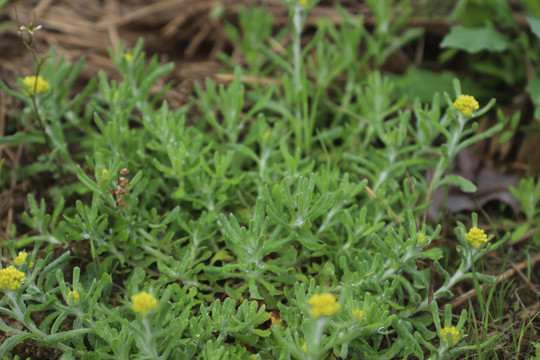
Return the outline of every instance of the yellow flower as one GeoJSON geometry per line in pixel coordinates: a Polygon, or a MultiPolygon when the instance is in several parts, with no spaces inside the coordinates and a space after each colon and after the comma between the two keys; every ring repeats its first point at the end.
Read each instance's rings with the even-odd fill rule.
{"type": "Polygon", "coordinates": [[[466,240],[470,242],[472,246],[473,246],[477,248],[483,247],[481,246],[488,241],[487,236],[483,230],[473,226],[466,235],[466,240]]]}
{"type": "Polygon", "coordinates": [[[77,305],[79,302],[80,298],[80,294],[77,290],[73,290],[68,293],[68,303],[72,304],[73,305],[77,305]]]}
{"type": "Polygon", "coordinates": [[[360,320],[364,318],[365,316],[365,312],[362,310],[354,310],[352,314],[353,318],[360,320]]]}
{"type": "Polygon", "coordinates": [[[278,317],[280,316],[273,313],[275,312],[271,312],[270,314],[269,312],[269,318],[271,321],[271,326],[275,325],[279,325],[283,322],[282,318],[278,317]]]}
{"type": "Polygon", "coordinates": [[[467,116],[471,116],[473,111],[479,109],[479,104],[473,96],[467,95],[461,95],[453,102],[453,107],[459,111],[464,115],[467,116]]]}
{"type": "Polygon", "coordinates": [[[12,266],[7,266],[9,267],[0,270],[0,290],[15,290],[19,288],[25,280],[25,274],[12,266]]]}
{"type": "Polygon", "coordinates": [[[110,175],[108,170],[105,168],[103,168],[101,172],[101,179],[105,181],[110,179],[110,175]]]}
{"type": "Polygon", "coordinates": [[[334,314],[339,310],[340,306],[336,299],[334,295],[330,293],[326,293],[322,294],[314,295],[308,300],[308,304],[311,305],[311,311],[312,315],[316,318],[323,316],[330,316],[334,314]]]}
{"type": "Polygon", "coordinates": [[[24,78],[23,83],[27,88],[27,93],[33,93],[37,94],[47,92],[50,88],[50,87],[49,83],[40,76],[36,77],[37,76],[28,76],[24,78]]]}
{"type": "Polygon", "coordinates": [[[28,254],[24,251],[20,251],[17,256],[14,260],[14,264],[18,266],[20,266],[26,263],[26,259],[28,254]]]}
{"type": "Polygon", "coordinates": [[[295,2],[302,6],[306,6],[307,5],[309,0],[287,0],[290,2],[295,2]]]}
{"type": "Polygon", "coordinates": [[[444,342],[447,342],[447,335],[449,332],[452,336],[452,338],[455,345],[458,342],[460,335],[459,331],[454,327],[447,327],[449,326],[442,328],[440,334],[444,342]]]}
{"type": "Polygon", "coordinates": [[[132,310],[141,314],[146,315],[148,311],[153,309],[157,307],[157,301],[155,297],[147,292],[143,291],[131,296],[132,306],[132,310]]]}
{"type": "Polygon", "coordinates": [[[128,63],[132,61],[133,57],[134,56],[130,53],[125,53],[124,56],[124,58],[128,63]]]}
{"type": "Polygon", "coordinates": [[[307,353],[307,344],[305,341],[302,346],[302,351],[305,353],[307,353]]]}

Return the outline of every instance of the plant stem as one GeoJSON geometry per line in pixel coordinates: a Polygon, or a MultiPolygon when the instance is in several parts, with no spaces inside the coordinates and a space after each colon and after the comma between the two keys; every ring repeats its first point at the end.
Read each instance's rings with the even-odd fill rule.
{"type": "Polygon", "coordinates": [[[296,2],[292,7],[293,14],[292,18],[293,30],[292,44],[293,56],[293,77],[295,112],[293,122],[294,122],[293,126],[295,134],[295,146],[302,148],[304,136],[303,135],[303,129],[306,130],[306,126],[303,124],[306,120],[303,115],[301,98],[304,92],[303,90],[302,77],[302,63],[301,40],[302,26],[303,28],[302,19],[302,13],[303,7],[296,2]]]}
{"type": "MultiPolygon", "coordinates": [[[[458,113],[458,126],[450,135],[447,149],[446,154],[442,154],[433,173],[433,176],[429,185],[427,194],[426,195],[426,203],[430,200],[432,193],[435,190],[439,187],[439,183],[447,167],[449,162],[457,155],[456,150],[459,144],[459,141],[463,133],[463,130],[466,122],[466,118],[460,113],[458,113]]],[[[423,215],[423,224],[426,224],[427,218],[427,214],[428,208],[426,208],[423,215]]]]}
{"type": "MultiPolygon", "coordinates": [[[[32,56],[34,61],[35,73],[35,81],[33,87],[33,92],[29,92],[32,103],[35,116],[38,121],[38,124],[44,138],[48,156],[52,153],[52,148],[47,135],[45,125],[39,113],[38,107],[36,99],[36,92],[38,81],[39,76],[44,59],[37,56],[33,43],[33,36],[29,32],[29,37],[28,41],[23,40],[24,45],[28,48],[32,56]]],[[[60,172],[60,180],[65,178],[62,164],[59,158],[55,156],[55,161],[60,172]]]]}

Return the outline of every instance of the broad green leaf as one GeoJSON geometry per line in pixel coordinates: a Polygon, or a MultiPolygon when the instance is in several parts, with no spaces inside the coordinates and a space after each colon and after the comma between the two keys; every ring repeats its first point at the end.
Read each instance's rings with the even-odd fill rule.
{"type": "Polygon", "coordinates": [[[526,88],[526,89],[530,94],[531,100],[536,104],[540,104],[540,78],[536,77],[533,77],[529,82],[526,88]]]}
{"type": "Polygon", "coordinates": [[[467,28],[461,25],[452,27],[450,34],[446,35],[441,44],[441,48],[457,48],[470,53],[477,53],[483,50],[487,50],[493,52],[501,52],[507,49],[509,43],[507,38],[496,30],[493,26],[489,24],[483,27],[473,28],[467,28]]]}
{"type": "Polygon", "coordinates": [[[540,39],[540,19],[535,18],[530,16],[527,16],[526,18],[533,33],[540,39]]]}
{"type": "MultiPolygon", "coordinates": [[[[431,102],[435,93],[448,93],[450,94],[454,92],[453,81],[456,77],[455,73],[448,71],[443,71],[435,72],[420,69],[410,66],[404,75],[390,75],[388,76],[396,86],[396,91],[401,95],[406,95],[410,99],[419,99],[423,102],[431,102]]],[[[489,97],[491,94],[484,89],[476,82],[468,78],[461,79],[461,85],[464,93],[469,94],[473,94],[477,97],[489,97]]]]}

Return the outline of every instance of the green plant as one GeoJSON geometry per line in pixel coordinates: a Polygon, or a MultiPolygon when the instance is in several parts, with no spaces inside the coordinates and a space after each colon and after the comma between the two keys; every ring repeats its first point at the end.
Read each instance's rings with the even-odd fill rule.
{"type": "MultiPolygon", "coordinates": [[[[482,106],[461,91],[460,81],[454,80],[453,94],[433,95],[431,102],[411,101],[396,93],[394,81],[377,70],[389,55],[422,32],[417,30],[399,34],[404,21],[392,22],[396,9],[411,14],[407,1],[368,1],[379,21],[373,34],[348,15],[339,27],[323,21],[309,44],[301,48],[302,23],[312,4],[294,0],[287,4],[291,18],[291,45],[280,55],[256,43],[269,36],[270,17],[260,10],[242,13],[239,30],[227,30],[245,53],[247,69],[235,68],[234,80],[226,86],[210,81],[196,87],[192,105],[174,110],[160,97],[168,85],[155,97],[150,90],[158,78],[172,71],[172,65],[146,58],[141,41],[129,52],[122,43],[110,53],[122,80],[112,81],[102,72],[71,102],[66,94],[78,69],[52,55],[44,60],[42,76],[61,70],[44,102],[35,102],[38,113],[50,114],[51,154],[56,154],[73,183],[60,184],[43,199],[27,196],[28,211],[23,218],[30,232],[8,243],[0,279],[11,285],[2,288],[0,312],[22,326],[20,330],[7,321],[0,321],[0,330],[15,334],[0,346],[0,357],[10,357],[16,345],[29,339],[55,349],[63,359],[239,359],[414,358],[451,359],[482,352],[489,354],[497,337],[476,336],[474,312],[454,310],[447,302],[457,284],[493,285],[486,299],[479,297],[482,310],[493,305],[495,276],[482,269],[486,254],[502,249],[510,235],[487,227],[475,213],[462,215],[463,222],[448,223],[441,212],[438,223],[428,223],[426,215],[434,189],[454,184],[466,191],[475,191],[474,183],[450,173],[458,151],[502,131],[506,119],[481,132],[475,119],[491,110],[494,100],[482,106]],[[267,89],[243,83],[242,73],[258,76],[276,75],[284,81],[267,89]],[[369,48],[368,55],[356,59],[359,43],[369,48]],[[71,155],[64,149],[79,143],[78,153],[71,155]],[[247,35],[257,29],[265,30],[254,40],[247,35]],[[342,59],[331,54],[342,49],[346,52],[342,59]],[[25,257],[17,253],[24,248],[29,252],[25,257]]],[[[5,137],[3,144],[25,144],[34,156],[44,147],[39,129],[32,127],[5,137]]],[[[20,177],[46,171],[52,160],[35,156],[35,161],[22,170],[20,177]]],[[[528,201],[537,189],[527,180],[518,189],[521,201],[528,201]]],[[[26,113],[34,109],[32,100],[3,83],[3,88],[26,104],[26,113]]],[[[534,196],[524,211],[531,223],[537,219],[534,196]]]]}
{"type": "Polygon", "coordinates": [[[530,94],[530,98],[536,107],[535,118],[540,120],[540,102],[539,93],[540,83],[538,79],[539,63],[538,54],[540,34],[540,10],[537,4],[531,1],[521,1],[518,5],[521,10],[528,14],[526,18],[528,29],[523,29],[512,15],[512,10],[508,2],[493,0],[482,1],[462,0],[457,2],[450,18],[459,22],[443,40],[440,47],[449,49],[440,56],[446,60],[452,57],[460,50],[468,54],[467,58],[472,72],[476,74],[485,88],[493,88],[499,84],[516,87],[526,83],[526,89],[530,94]]]}

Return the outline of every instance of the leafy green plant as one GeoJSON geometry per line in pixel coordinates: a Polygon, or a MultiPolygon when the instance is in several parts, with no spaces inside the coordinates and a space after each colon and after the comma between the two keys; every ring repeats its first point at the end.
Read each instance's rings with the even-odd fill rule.
{"type": "MultiPolygon", "coordinates": [[[[301,46],[303,22],[312,5],[302,0],[289,2],[291,44],[282,54],[256,44],[270,37],[270,17],[261,10],[241,13],[240,31],[229,26],[229,34],[245,53],[247,69],[235,67],[234,80],[226,86],[209,80],[195,89],[192,105],[174,110],[160,98],[168,85],[156,96],[150,91],[156,80],[171,71],[173,66],[145,56],[142,40],[130,51],[122,43],[110,53],[120,76],[118,82],[101,73],[72,101],[66,96],[78,69],[51,55],[43,61],[42,77],[61,70],[51,92],[38,102],[2,83],[3,88],[26,104],[26,113],[34,106],[46,116],[51,149],[74,183],[58,185],[47,200],[27,196],[28,212],[22,217],[31,232],[8,244],[0,273],[0,312],[14,322],[0,321],[0,330],[14,334],[0,346],[0,357],[10,358],[16,346],[30,339],[55,350],[64,359],[241,359],[414,358],[453,359],[490,349],[499,337],[471,336],[474,311],[457,312],[447,303],[457,284],[494,284],[495,276],[482,270],[482,258],[504,246],[510,235],[485,226],[475,213],[462,215],[463,223],[431,222],[425,217],[435,188],[455,185],[466,191],[475,191],[474,183],[450,173],[458,151],[500,132],[506,120],[480,132],[475,119],[491,110],[494,100],[482,106],[472,97],[462,93],[460,82],[455,79],[452,94],[434,94],[430,102],[412,101],[396,93],[393,81],[377,69],[391,53],[422,33],[417,30],[399,33],[406,19],[392,23],[397,10],[411,14],[407,1],[367,1],[379,21],[373,33],[348,15],[340,26],[324,22],[306,47],[301,46]],[[244,83],[242,74],[280,77],[283,81],[267,88],[244,83]],[[357,57],[359,43],[368,47],[367,56],[357,57]],[[74,155],[65,150],[77,142],[80,152],[74,155]],[[257,29],[263,29],[254,39],[248,33],[257,29]],[[345,50],[343,59],[331,54],[345,50]],[[344,74],[348,77],[343,85],[338,78],[344,74]],[[321,73],[313,74],[321,63],[321,73]]],[[[38,128],[31,128],[4,137],[3,144],[27,144],[35,155],[45,145],[38,128]]],[[[519,195],[530,223],[537,218],[534,182],[524,181],[514,192],[519,195]]],[[[21,177],[51,166],[51,159],[36,157],[35,162],[24,168],[21,177]]],[[[494,293],[481,305],[488,310],[494,293]]]]}
{"type": "Polygon", "coordinates": [[[521,179],[517,188],[513,187],[510,187],[510,190],[515,197],[521,202],[522,206],[522,210],[525,214],[528,220],[531,221],[537,217],[540,213],[540,212],[537,206],[540,199],[540,181],[536,181],[532,177],[527,179],[521,179]]]}
{"type": "Polygon", "coordinates": [[[524,83],[532,101],[536,105],[535,118],[540,119],[539,100],[538,61],[538,54],[540,34],[540,10],[537,4],[531,1],[521,1],[518,6],[529,15],[526,17],[529,33],[522,29],[512,14],[512,10],[509,4],[503,1],[491,0],[483,1],[460,0],[456,5],[450,18],[461,24],[453,26],[451,32],[445,36],[440,46],[449,49],[440,56],[444,59],[452,58],[459,50],[469,53],[468,60],[472,71],[480,76],[485,88],[496,86],[497,82],[516,87],[524,83]]]}

